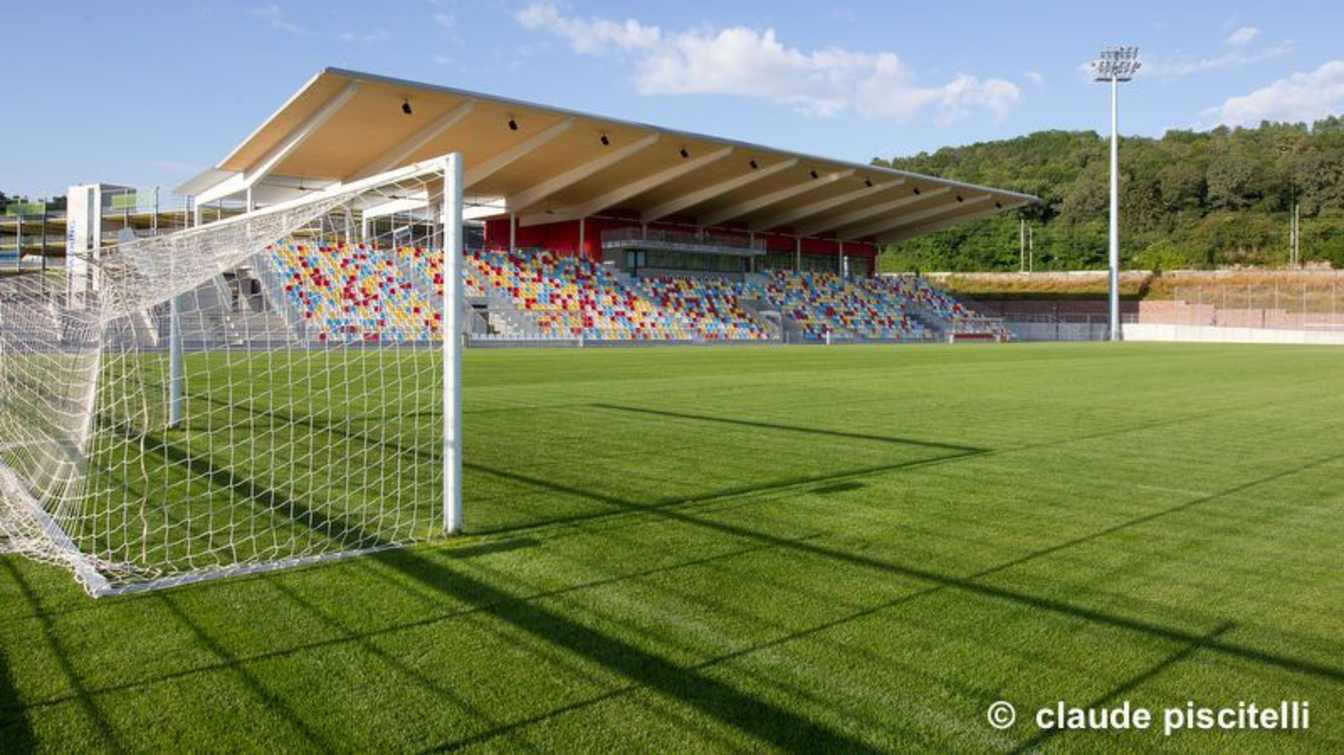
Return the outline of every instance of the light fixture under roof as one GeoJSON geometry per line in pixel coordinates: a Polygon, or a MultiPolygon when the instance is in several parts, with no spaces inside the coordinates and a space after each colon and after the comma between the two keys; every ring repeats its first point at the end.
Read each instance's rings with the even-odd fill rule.
{"type": "Polygon", "coordinates": [[[408,116],[413,114],[413,110],[408,98],[407,100],[404,98],[401,106],[401,110],[403,114],[408,116]]]}
{"type": "Polygon", "coordinates": [[[689,158],[690,154],[688,150],[684,147],[679,150],[680,156],[684,159],[689,158]]]}
{"type": "Polygon", "coordinates": [[[759,166],[758,162],[754,159],[749,160],[749,165],[752,170],[758,170],[759,166]]]}
{"type": "Polygon", "coordinates": [[[600,137],[600,141],[603,146],[609,146],[611,142],[607,134],[603,133],[600,137]]]}
{"type": "Polygon", "coordinates": [[[519,126],[517,122],[514,118],[510,117],[507,124],[509,129],[515,131],[519,130],[519,126]]]}

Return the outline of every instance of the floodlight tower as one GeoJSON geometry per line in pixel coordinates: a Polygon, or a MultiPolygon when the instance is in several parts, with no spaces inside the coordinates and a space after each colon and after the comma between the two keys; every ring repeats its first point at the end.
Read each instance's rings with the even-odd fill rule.
{"type": "Polygon", "coordinates": [[[1137,46],[1108,46],[1103,49],[1099,57],[1091,63],[1096,81],[1109,82],[1111,86],[1111,119],[1109,245],[1109,339],[1118,342],[1121,336],[1119,305],[1119,232],[1118,121],[1118,83],[1130,81],[1141,65],[1137,46]]]}

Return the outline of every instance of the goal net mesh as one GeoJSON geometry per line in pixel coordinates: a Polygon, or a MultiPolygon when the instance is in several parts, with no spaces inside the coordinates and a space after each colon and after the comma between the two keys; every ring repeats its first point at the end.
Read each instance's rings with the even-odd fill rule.
{"type": "Polygon", "coordinates": [[[172,234],[130,241],[71,258],[63,271],[0,278],[0,550],[65,566],[94,595],[151,588],[413,543],[443,533],[443,302],[442,171],[413,165],[382,180],[330,191],[172,234]]]}

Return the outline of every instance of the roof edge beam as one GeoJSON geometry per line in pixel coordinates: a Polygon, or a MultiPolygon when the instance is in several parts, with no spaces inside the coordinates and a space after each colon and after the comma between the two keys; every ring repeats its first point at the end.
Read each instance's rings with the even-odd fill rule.
{"type": "Polygon", "coordinates": [[[361,89],[358,81],[350,81],[339,93],[334,96],[295,129],[288,134],[284,140],[269,151],[260,159],[242,172],[244,189],[250,188],[275,170],[277,166],[343,107],[361,89]]]}
{"type": "Polygon", "coordinates": [[[853,211],[836,217],[821,220],[797,230],[798,236],[811,236],[828,231],[839,229],[903,207],[949,193],[951,189],[944,187],[853,211]]]}
{"type": "Polygon", "coordinates": [[[346,180],[356,180],[388,170],[408,159],[417,151],[470,114],[475,109],[476,101],[469,100],[442,115],[405,140],[395,145],[376,159],[356,170],[346,180]]]}
{"type": "Polygon", "coordinates": [[[624,201],[727,157],[734,152],[734,147],[726,147],[717,151],[688,160],[634,181],[584,203],[550,213],[539,213],[526,215],[519,219],[519,226],[528,226],[548,223],[569,221],[591,216],[617,205],[624,201]]]}
{"type": "Polygon", "coordinates": [[[799,163],[799,158],[791,158],[744,174],[687,194],[659,205],[642,214],[642,221],[646,223],[656,221],[707,201],[723,194],[793,167],[799,163]]]}
{"type": "Polygon", "coordinates": [[[464,179],[464,188],[469,188],[483,181],[509,165],[535,151],[567,131],[574,125],[575,119],[570,117],[550,127],[488,159],[478,166],[466,171],[464,179]]]}
{"type": "Polygon", "coordinates": [[[751,230],[759,232],[781,227],[789,224],[844,205],[857,200],[898,187],[906,183],[905,179],[897,179],[890,182],[869,186],[835,197],[822,200],[778,214],[758,224],[752,224],[751,230]]]}
{"type": "Polygon", "coordinates": [[[717,226],[724,222],[738,218],[760,209],[771,206],[795,196],[818,189],[853,175],[855,170],[850,169],[830,173],[817,179],[810,178],[806,181],[791,187],[787,187],[754,199],[744,201],[738,204],[710,214],[701,219],[701,224],[705,226],[717,226]]]}
{"type": "Polygon", "coordinates": [[[222,199],[246,190],[243,173],[235,173],[198,194],[193,199],[195,206],[203,206],[211,202],[222,199]]]}
{"type": "Polygon", "coordinates": [[[846,239],[859,239],[877,235],[884,232],[906,227],[920,222],[986,202],[993,197],[989,194],[984,194],[979,196],[967,198],[962,202],[955,202],[948,204],[943,204],[903,216],[884,219],[870,224],[850,233],[843,234],[846,239]]]}
{"type": "Polygon", "coordinates": [[[658,142],[661,138],[660,134],[654,133],[614,150],[595,159],[547,179],[537,184],[505,198],[505,206],[511,213],[531,207],[560,191],[585,179],[658,142]]]}

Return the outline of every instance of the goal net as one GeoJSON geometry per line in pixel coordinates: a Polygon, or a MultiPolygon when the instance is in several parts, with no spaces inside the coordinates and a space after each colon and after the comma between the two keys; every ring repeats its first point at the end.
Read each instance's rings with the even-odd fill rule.
{"type": "Polygon", "coordinates": [[[460,335],[462,328],[460,158],[454,154],[164,236],[138,239],[72,258],[60,272],[0,278],[0,552],[14,552],[68,568],[93,596],[150,589],[401,546],[460,529],[460,335]]]}

